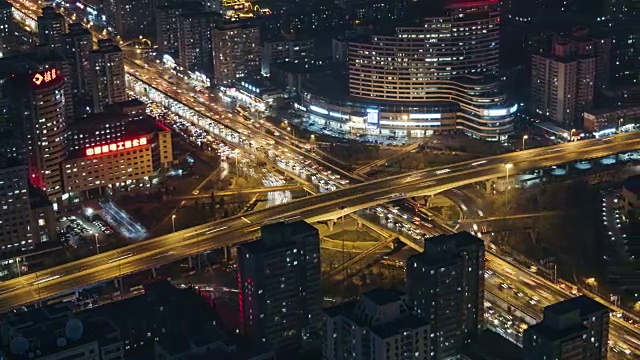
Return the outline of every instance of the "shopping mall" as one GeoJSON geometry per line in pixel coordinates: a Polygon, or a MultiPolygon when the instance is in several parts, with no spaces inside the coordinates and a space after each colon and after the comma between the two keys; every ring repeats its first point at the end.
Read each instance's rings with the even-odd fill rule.
{"type": "Polygon", "coordinates": [[[408,27],[396,27],[394,33],[386,35],[373,35],[364,40],[346,41],[334,41],[334,53],[346,54],[348,70],[346,92],[342,94],[335,78],[323,79],[333,82],[320,85],[321,81],[312,82],[303,90],[299,102],[294,106],[304,117],[306,124],[333,129],[343,134],[372,135],[387,137],[423,137],[434,133],[460,131],[472,137],[489,141],[505,141],[513,131],[513,121],[518,105],[507,100],[498,80],[499,60],[499,2],[494,0],[465,1],[447,0],[443,9],[427,9],[429,15],[421,18],[421,24],[408,27]]]}

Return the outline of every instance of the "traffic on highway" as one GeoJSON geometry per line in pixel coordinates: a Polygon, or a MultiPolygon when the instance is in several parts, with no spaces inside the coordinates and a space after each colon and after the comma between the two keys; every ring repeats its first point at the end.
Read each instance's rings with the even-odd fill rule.
{"type": "MultiPolygon", "coordinates": [[[[168,81],[150,67],[128,60],[128,86],[140,98],[161,107],[158,116],[173,116],[173,121],[187,121],[202,130],[202,141],[217,142],[219,148],[228,147],[230,157],[232,148],[240,147],[255,160],[275,165],[283,172],[309,186],[308,191],[314,195],[304,199],[291,201],[270,208],[254,211],[170,234],[36,273],[26,275],[0,284],[0,310],[4,311],[37,301],[68,293],[91,284],[117,279],[125,275],[167,264],[207,250],[234,245],[256,237],[261,225],[272,222],[300,218],[310,221],[332,220],[358,210],[373,207],[377,213],[401,229],[419,247],[424,238],[440,233],[419,220],[415,222],[412,215],[385,203],[418,195],[432,194],[464,185],[503,176],[508,165],[521,172],[584,159],[592,159],[635,150],[640,147],[640,136],[633,133],[517,152],[355,184],[363,180],[330,165],[325,159],[311,154],[312,147],[269,124],[215,105],[208,94],[190,92],[188,88],[168,81]],[[264,128],[271,128],[273,134],[266,134],[264,128]]],[[[487,292],[522,311],[524,317],[539,321],[542,307],[575,295],[492,255],[488,255],[487,292]]],[[[611,346],[613,350],[634,356],[640,354],[637,338],[640,329],[616,317],[611,326],[611,346]]],[[[507,317],[492,314],[491,319],[509,327],[521,328],[521,324],[507,317]]],[[[507,335],[517,340],[522,330],[507,335]]]]}

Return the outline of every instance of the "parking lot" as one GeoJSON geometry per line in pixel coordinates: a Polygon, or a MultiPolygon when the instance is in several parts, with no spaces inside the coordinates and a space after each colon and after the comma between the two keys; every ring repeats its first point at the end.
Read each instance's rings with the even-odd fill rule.
{"type": "Polygon", "coordinates": [[[100,246],[109,241],[109,236],[116,232],[102,219],[96,219],[92,222],[90,222],[80,216],[73,215],[58,217],[60,223],[61,235],[60,239],[63,244],[69,248],[78,248],[84,245],[94,249],[95,245],[100,246]]]}

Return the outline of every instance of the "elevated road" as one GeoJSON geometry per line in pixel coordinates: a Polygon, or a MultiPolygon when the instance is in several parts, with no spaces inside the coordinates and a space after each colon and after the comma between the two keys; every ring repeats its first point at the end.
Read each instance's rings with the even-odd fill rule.
{"type": "Polygon", "coordinates": [[[177,232],[88,258],[20,277],[0,284],[0,311],[5,311],[19,306],[73,291],[89,285],[114,279],[124,275],[159,266],[208,250],[237,244],[256,237],[261,225],[294,217],[301,217],[310,222],[338,218],[345,212],[350,212],[406,196],[437,192],[483,180],[506,175],[505,163],[513,163],[512,173],[550,166],[582,159],[597,158],[640,148],[640,134],[631,133],[617,136],[606,140],[595,139],[506,154],[434,169],[424,170],[368,182],[331,192],[308,197],[278,206],[251,212],[177,232]]]}
{"type": "MultiPolygon", "coordinates": [[[[272,192],[292,191],[301,190],[305,190],[305,187],[301,185],[284,185],[280,186],[240,189],[215,191],[214,196],[224,196],[240,194],[260,194],[272,192]]],[[[201,194],[191,195],[172,197],[168,197],[167,200],[185,200],[207,198],[211,197],[211,193],[203,193],[201,194]]]]}

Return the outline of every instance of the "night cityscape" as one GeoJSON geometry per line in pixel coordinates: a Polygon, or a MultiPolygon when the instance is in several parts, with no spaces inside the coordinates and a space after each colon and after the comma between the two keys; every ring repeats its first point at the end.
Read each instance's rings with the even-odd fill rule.
{"type": "Polygon", "coordinates": [[[640,0],[335,0],[0,0],[0,360],[275,360],[640,360],[640,0]]]}

